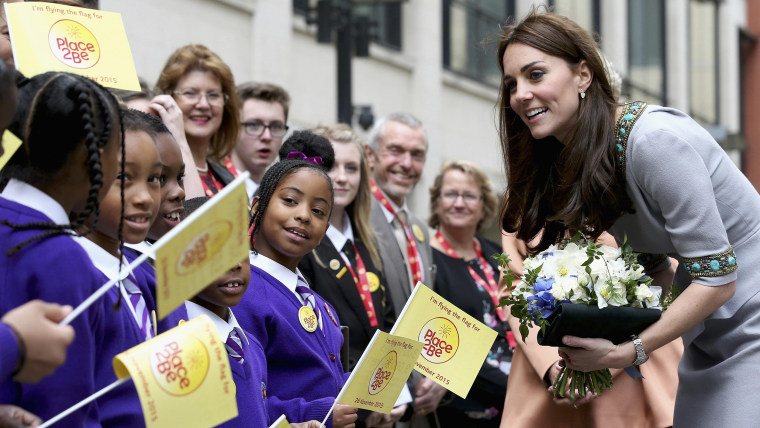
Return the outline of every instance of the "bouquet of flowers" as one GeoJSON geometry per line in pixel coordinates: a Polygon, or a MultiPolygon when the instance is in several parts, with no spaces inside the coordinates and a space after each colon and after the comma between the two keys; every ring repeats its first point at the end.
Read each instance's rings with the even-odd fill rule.
{"type": "MultiPolygon", "coordinates": [[[[512,315],[520,321],[520,330],[523,340],[527,337],[529,328],[535,324],[541,328],[538,339],[539,344],[550,346],[561,346],[561,337],[567,334],[582,337],[600,337],[619,343],[628,340],[631,334],[637,334],[659,318],[662,310],[660,300],[662,289],[651,285],[652,278],[646,275],[643,268],[637,261],[637,255],[625,242],[619,249],[591,242],[580,232],[560,244],[551,246],[537,255],[525,259],[522,281],[511,290],[511,295],[502,300],[501,304],[510,306],[512,315]]],[[[563,397],[568,386],[571,399],[575,399],[576,389],[582,397],[588,391],[597,393],[612,386],[612,376],[608,369],[586,373],[563,368],[554,385],[554,395],[563,397]]],[[[504,254],[496,256],[502,269],[507,272],[505,279],[509,285],[514,276],[507,266],[510,257],[504,254]]]]}

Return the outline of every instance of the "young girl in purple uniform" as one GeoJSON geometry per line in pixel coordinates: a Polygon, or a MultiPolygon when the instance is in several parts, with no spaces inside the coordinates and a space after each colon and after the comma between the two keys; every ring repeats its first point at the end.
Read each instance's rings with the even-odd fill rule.
{"type": "MultiPolygon", "coordinates": [[[[266,358],[262,346],[254,336],[242,329],[232,309],[237,306],[245,293],[250,280],[250,272],[247,259],[241,261],[215,280],[211,284],[185,303],[188,320],[203,315],[209,316],[217,329],[221,341],[224,342],[229,356],[229,363],[236,389],[238,416],[218,426],[227,428],[240,427],[267,427],[270,421],[266,408],[267,385],[266,358]]],[[[187,200],[186,205],[187,215],[211,198],[205,196],[187,200]]]]}
{"type": "MultiPolygon", "coordinates": [[[[122,138],[121,123],[117,102],[108,91],[88,79],[67,73],[51,72],[24,81],[19,87],[19,107],[10,128],[25,142],[2,173],[10,179],[0,197],[0,316],[30,300],[38,299],[76,307],[102,284],[87,254],[72,238],[85,225],[97,224],[100,202],[117,173],[117,155],[122,138]]],[[[94,373],[106,314],[103,305],[93,305],[70,323],[75,332],[74,342],[68,349],[65,363],[53,374],[33,386],[6,380],[0,384],[0,402],[15,404],[46,419],[59,413],[97,390],[94,373]]],[[[67,426],[100,426],[97,404],[89,404],[66,418],[67,426]]]]}
{"type": "MultiPolygon", "coordinates": [[[[97,388],[103,388],[117,380],[112,367],[112,360],[114,356],[153,337],[155,333],[150,307],[146,298],[150,295],[145,277],[140,270],[130,272],[123,257],[123,243],[138,243],[143,241],[157,215],[160,202],[161,165],[158,151],[152,136],[146,131],[145,113],[126,109],[123,113],[124,141],[125,148],[120,157],[120,168],[118,177],[110,183],[108,193],[100,204],[101,217],[94,229],[86,238],[77,238],[77,242],[86,250],[96,268],[101,271],[101,284],[113,279],[121,279],[101,298],[108,312],[108,318],[99,348],[95,378],[97,388]]],[[[144,426],[144,419],[141,406],[133,384],[127,382],[97,400],[102,426],[144,426]]]]}
{"type": "MultiPolygon", "coordinates": [[[[270,420],[275,420],[283,413],[290,421],[323,420],[348,376],[342,369],[340,350],[343,340],[334,308],[312,291],[297,268],[299,261],[319,244],[326,232],[333,201],[333,194],[331,182],[325,171],[315,163],[302,160],[287,159],[275,164],[267,171],[252,202],[251,263],[251,284],[236,310],[240,325],[255,336],[264,347],[267,361],[267,404],[270,420]]],[[[347,405],[338,404],[326,425],[335,427],[352,426],[358,409],[347,405]]]]}

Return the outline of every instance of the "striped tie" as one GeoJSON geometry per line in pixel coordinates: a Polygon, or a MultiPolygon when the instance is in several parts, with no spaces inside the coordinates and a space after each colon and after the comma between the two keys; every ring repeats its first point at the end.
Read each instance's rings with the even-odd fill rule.
{"type": "Polygon", "coordinates": [[[225,345],[228,353],[234,359],[239,363],[242,364],[244,363],[244,352],[242,348],[242,343],[237,330],[233,329],[230,333],[227,340],[225,345]]]}
{"type": "Polygon", "coordinates": [[[311,308],[315,313],[321,330],[324,332],[323,328],[323,324],[321,319],[321,315],[319,309],[316,304],[316,302],[313,291],[308,287],[306,285],[305,281],[299,277],[298,280],[298,284],[296,288],[296,292],[298,292],[304,300],[307,307],[311,308]]]}
{"type": "Polygon", "coordinates": [[[123,283],[126,290],[135,313],[137,324],[141,331],[142,335],[146,341],[153,337],[153,332],[148,310],[145,304],[145,301],[141,292],[136,285],[137,281],[131,273],[123,283]]]}

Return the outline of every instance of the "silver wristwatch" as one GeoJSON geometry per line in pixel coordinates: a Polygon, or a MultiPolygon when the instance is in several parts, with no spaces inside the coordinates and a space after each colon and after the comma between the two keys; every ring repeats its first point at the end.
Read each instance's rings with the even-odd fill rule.
{"type": "Polygon", "coordinates": [[[646,362],[649,358],[644,349],[643,343],[637,335],[633,334],[630,336],[636,351],[636,359],[632,363],[632,365],[637,366],[642,364],[646,362]]]}

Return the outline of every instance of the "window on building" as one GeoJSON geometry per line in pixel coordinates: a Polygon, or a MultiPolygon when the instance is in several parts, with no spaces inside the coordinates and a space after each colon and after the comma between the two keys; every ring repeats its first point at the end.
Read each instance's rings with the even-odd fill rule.
{"type": "Polygon", "coordinates": [[[718,79],[717,46],[718,39],[717,6],[714,1],[693,0],[689,1],[689,75],[690,115],[701,124],[706,125],[716,124],[718,120],[718,79]]]}
{"type": "Polygon", "coordinates": [[[501,78],[497,60],[497,38],[500,27],[509,17],[514,17],[515,11],[515,0],[443,0],[443,65],[447,69],[485,83],[496,86],[500,85],[501,78]]]}
{"type": "MultiPolygon", "coordinates": [[[[378,43],[396,50],[401,50],[402,46],[401,15],[402,5],[400,0],[398,2],[374,3],[353,3],[345,1],[340,1],[332,0],[332,3],[337,6],[345,6],[350,4],[352,8],[352,12],[355,17],[368,17],[372,23],[371,34],[371,40],[378,43]]],[[[293,0],[293,6],[294,12],[300,14],[308,16],[311,11],[315,11],[317,6],[318,0],[293,0]]]]}
{"type": "Polygon", "coordinates": [[[402,7],[401,2],[396,2],[392,3],[384,3],[354,4],[353,8],[355,16],[367,16],[373,24],[372,36],[372,40],[385,46],[398,50],[402,49],[401,13],[402,7]]]}
{"type": "Polygon", "coordinates": [[[665,53],[664,0],[628,0],[628,75],[623,84],[623,94],[627,99],[645,101],[666,106],[665,53]]]}

